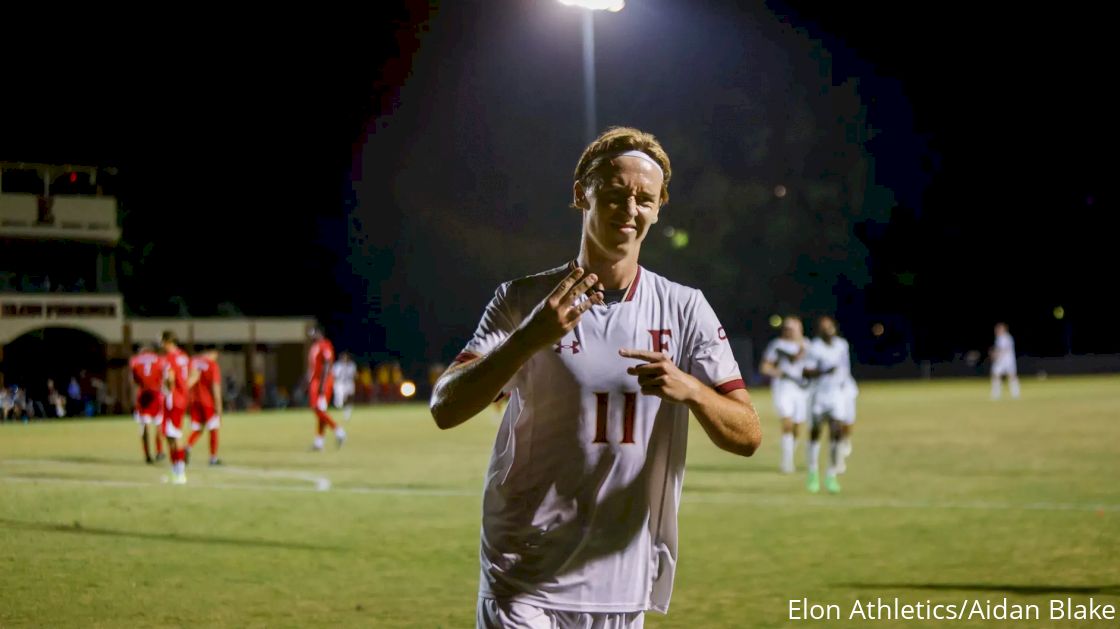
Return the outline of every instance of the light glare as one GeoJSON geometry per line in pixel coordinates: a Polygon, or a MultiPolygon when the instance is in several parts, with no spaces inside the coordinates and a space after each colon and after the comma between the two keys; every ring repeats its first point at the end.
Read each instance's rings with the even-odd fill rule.
{"type": "Polygon", "coordinates": [[[625,5],[625,0],[558,0],[562,4],[592,10],[604,10],[614,12],[621,11],[625,5]]]}

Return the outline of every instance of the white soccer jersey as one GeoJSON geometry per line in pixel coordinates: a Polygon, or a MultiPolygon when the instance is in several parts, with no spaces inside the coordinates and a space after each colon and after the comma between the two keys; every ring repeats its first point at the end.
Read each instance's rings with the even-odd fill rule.
{"type": "Polygon", "coordinates": [[[1008,333],[997,335],[995,342],[995,354],[992,365],[992,372],[997,375],[1010,374],[1015,374],[1016,368],[1016,357],[1013,337],[1008,333]]]}
{"type": "MultiPolygon", "coordinates": [[[[512,394],[496,438],[484,486],[480,597],[519,601],[552,609],[593,612],[667,611],[677,559],[677,517],[684,472],[688,417],[688,407],[641,394],[636,378],[625,371],[640,362],[617,355],[622,347],[666,351],[681,369],[723,393],[745,387],[722,326],[701,292],[672,282],[641,267],[623,301],[590,307],[574,330],[526,362],[505,388],[512,394]]],[[[482,356],[506,339],[571,269],[570,265],[503,284],[488,306],[475,335],[459,357],[482,356]]]]}
{"type": "Polygon", "coordinates": [[[849,344],[845,339],[835,336],[829,344],[819,337],[812,340],[805,366],[822,371],[832,371],[817,378],[815,388],[817,392],[844,389],[851,378],[849,344]]]}
{"type": "Polygon", "coordinates": [[[803,371],[807,354],[801,342],[786,339],[778,337],[772,340],[767,346],[763,356],[764,361],[775,364],[781,372],[793,380],[800,381],[803,377],[803,371]]]}
{"type": "Polygon", "coordinates": [[[356,375],[356,363],[349,361],[338,361],[333,365],[332,370],[333,379],[336,385],[342,385],[346,387],[353,387],[354,382],[356,375]]]}
{"type": "Polygon", "coordinates": [[[855,420],[855,398],[857,391],[850,369],[850,352],[848,343],[844,338],[834,337],[830,344],[819,337],[812,341],[805,367],[829,372],[815,379],[812,394],[812,413],[816,419],[826,415],[834,419],[849,423],[855,420]]]}
{"type": "Polygon", "coordinates": [[[804,422],[808,416],[809,394],[803,374],[808,351],[802,342],[785,339],[780,337],[772,340],[767,346],[762,359],[777,366],[784,377],[771,378],[771,390],[774,407],[779,417],[791,419],[796,423],[804,422]]]}

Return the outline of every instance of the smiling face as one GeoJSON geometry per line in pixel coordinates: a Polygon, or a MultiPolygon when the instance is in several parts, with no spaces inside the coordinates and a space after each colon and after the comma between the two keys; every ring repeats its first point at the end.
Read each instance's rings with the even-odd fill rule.
{"type": "Polygon", "coordinates": [[[601,164],[587,185],[577,182],[574,187],[575,205],[583,211],[583,237],[586,244],[594,248],[599,255],[609,260],[620,260],[632,255],[636,256],[651,226],[657,221],[662,200],[663,174],[656,165],[640,157],[620,156],[601,164]]]}

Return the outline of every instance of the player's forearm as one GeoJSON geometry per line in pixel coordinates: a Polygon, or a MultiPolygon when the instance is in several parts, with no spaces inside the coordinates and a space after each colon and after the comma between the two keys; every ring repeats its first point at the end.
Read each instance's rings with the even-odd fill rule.
{"type": "Polygon", "coordinates": [[[751,456],[761,444],[762,434],[759,419],[748,394],[745,390],[739,390],[725,396],[706,386],[702,386],[697,391],[696,395],[686,403],[714,444],[726,451],[743,456],[751,456]]]}
{"type": "Polygon", "coordinates": [[[768,362],[764,362],[759,366],[759,371],[764,375],[771,378],[778,378],[782,376],[781,372],[774,363],[768,362]]]}
{"type": "Polygon", "coordinates": [[[509,337],[488,354],[478,359],[451,368],[440,377],[434,388],[430,405],[431,412],[438,427],[446,429],[462,424],[483,410],[496,399],[504,387],[539,348],[527,341],[518,331],[509,337]]]}

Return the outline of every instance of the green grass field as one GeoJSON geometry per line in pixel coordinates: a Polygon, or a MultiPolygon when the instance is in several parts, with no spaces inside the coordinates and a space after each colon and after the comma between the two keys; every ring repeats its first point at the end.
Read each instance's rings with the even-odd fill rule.
{"type": "MultiPolygon", "coordinates": [[[[343,450],[307,453],[314,418],[306,411],[229,415],[222,433],[224,468],[190,467],[187,487],[166,485],[166,466],[144,466],[131,419],[0,425],[0,627],[184,626],[261,627],[471,627],[476,603],[480,488],[497,420],[489,410],[457,430],[438,432],[422,404],[355,411],[343,450]],[[328,491],[316,490],[324,478],[332,484],[328,491]]],[[[1120,377],[1025,381],[1023,400],[989,402],[985,380],[936,383],[864,384],[852,457],[840,496],[806,494],[802,477],[778,474],[778,430],[766,391],[754,392],[764,423],[764,446],[748,460],[719,452],[693,426],[681,518],[680,562],[670,615],[648,614],[648,627],[786,627],[803,626],[1116,627],[1120,621],[1049,622],[1050,598],[1093,599],[1120,607],[1120,377]],[[898,622],[846,620],[853,601],[898,596],[905,602],[957,602],[973,599],[1039,604],[1041,621],[898,622]],[[832,623],[788,620],[789,599],[841,605],[844,620],[832,623]]]]}

